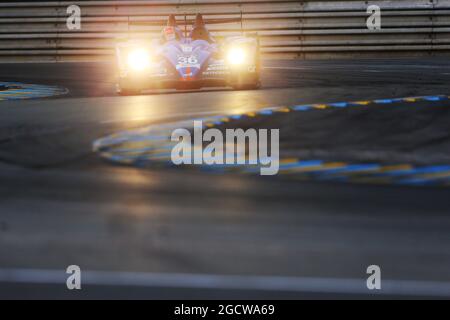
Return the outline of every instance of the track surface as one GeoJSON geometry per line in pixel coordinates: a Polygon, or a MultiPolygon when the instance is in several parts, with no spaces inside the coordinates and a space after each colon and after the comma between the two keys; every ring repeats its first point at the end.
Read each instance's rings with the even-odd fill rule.
{"type": "MultiPolygon", "coordinates": [[[[114,96],[114,76],[108,64],[66,64],[60,65],[30,64],[1,66],[0,80],[64,86],[71,90],[67,97],[28,101],[5,101],[0,103],[0,268],[5,269],[47,269],[64,270],[68,265],[76,264],[87,270],[143,272],[155,274],[173,273],[299,277],[317,279],[360,279],[365,283],[367,265],[381,265],[383,279],[450,282],[450,242],[449,189],[360,186],[326,183],[282,181],[273,178],[211,175],[173,170],[144,170],[115,166],[102,162],[90,149],[93,140],[119,130],[138,127],[152,123],[200,115],[249,111],[270,106],[388,98],[421,95],[449,94],[450,62],[434,60],[350,61],[318,62],[266,61],[263,78],[264,88],[259,91],[214,90],[195,92],[172,92],[132,97],[114,96]]],[[[64,291],[64,284],[34,284],[27,280],[22,284],[0,282],[0,298],[33,297],[97,298],[102,297],[178,298],[207,297],[250,298],[255,297],[316,297],[307,290],[283,291],[240,290],[169,288],[162,284],[138,288],[127,286],[87,286],[79,293],[64,291]]],[[[326,287],[320,296],[336,296],[326,287]]],[[[360,293],[355,291],[356,297],[372,297],[360,293]]]]}

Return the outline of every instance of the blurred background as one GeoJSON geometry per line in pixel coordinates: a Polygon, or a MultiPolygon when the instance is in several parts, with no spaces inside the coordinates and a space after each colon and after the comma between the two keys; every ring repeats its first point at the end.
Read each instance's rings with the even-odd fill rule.
{"type": "MultiPolygon", "coordinates": [[[[259,298],[448,298],[450,294],[449,144],[450,22],[450,0],[348,1],[180,0],[176,1],[73,1],[69,2],[1,1],[0,11],[0,299],[32,298],[78,299],[103,298],[193,299],[220,298],[238,299],[259,298]],[[323,177],[329,168],[315,168],[311,175],[266,177],[238,174],[223,174],[157,166],[118,165],[93,152],[93,142],[111,134],[193,118],[242,114],[280,106],[292,107],[307,105],[316,107],[279,122],[281,136],[295,141],[301,159],[351,163],[357,160],[379,164],[404,166],[390,175],[405,175],[418,183],[398,184],[394,178],[382,184],[344,182],[323,177]],[[129,97],[117,97],[114,45],[125,39],[148,39],[158,36],[170,13],[180,21],[192,19],[200,11],[206,19],[230,19],[234,22],[210,24],[209,29],[219,41],[227,36],[258,32],[263,59],[262,89],[252,91],[218,88],[190,91],[152,91],[129,97]],[[82,270],[82,290],[68,290],[66,268],[77,264],[82,270]],[[381,267],[382,290],[369,290],[366,285],[368,266],[381,267]],[[363,102],[354,108],[338,108],[331,103],[355,102],[363,102]],[[374,30],[371,17],[382,24],[374,30]]],[[[354,172],[346,166],[342,171],[349,178],[354,172]]]]}

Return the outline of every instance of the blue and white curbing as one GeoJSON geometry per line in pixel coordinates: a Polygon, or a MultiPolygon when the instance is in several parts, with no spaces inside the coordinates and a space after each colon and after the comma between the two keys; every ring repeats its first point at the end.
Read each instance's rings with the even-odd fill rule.
{"type": "Polygon", "coordinates": [[[14,100],[33,99],[44,98],[56,96],[63,95],[68,93],[68,89],[56,86],[52,86],[32,84],[27,84],[16,82],[0,82],[0,102],[3,101],[14,100]]]}
{"type": "MultiPolygon", "coordinates": [[[[293,179],[345,182],[372,184],[390,184],[416,186],[450,186],[450,165],[442,165],[418,167],[407,163],[388,164],[374,163],[354,163],[292,158],[280,160],[280,174],[293,179]]],[[[141,129],[121,132],[95,141],[93,145],[93,150],[99,153],[103,158],[116,163],[142,167],[156,165],[175,166],[171,160],[171,150],[177,143],[170,140],[172,131],[179,128],[192,128],[193,120],[160,125],[154,125],[141,129]]],[[[380,99],[376,100],[300,105],[289,107],[275,107],[262,109],[257,111],[231,115],[221,115],[197,119],[202,121],[206,129],[217,126],[247,117],[269,116],[279,112],[301,112],[334,108],[347,108],[374,105],[386,105],[396,103],[436,102],[450,100],[450,96],[443,95],[435,96],[410,97],[394,99],[380,99]]],[[[218,165],[208,166],[204,165],[199,168],[212,172],[234,172],[251,174],[258,172],[258,167],[246,165],[218,165]]]]}

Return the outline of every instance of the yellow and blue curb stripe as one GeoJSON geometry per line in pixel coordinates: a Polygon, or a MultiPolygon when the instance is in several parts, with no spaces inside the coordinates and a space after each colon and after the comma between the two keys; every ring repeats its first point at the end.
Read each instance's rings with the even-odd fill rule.
{"type": "MultiPolygon", "coordinates": [[[[384,184],[418,186],[450,186],[450,165],[415,166],[407,163],[359,163],[332,161],[318,159],[280,158],[279,173],[284,176],[294,179],[371,184],[384,184]]],[[[174,129],[192,126],[193,121],[184,121],[170,124],[152,126],[141,129],[121,132],[95,141],[93,145],[94,151],[99,153],[105,159],[117,163],[142,167],[155,165],[175,166],[171,161],[171,150],[177,143],[170,140],[171,133],[174,129]]],[[[340,102],[321,104],[296,105],[291,107],[281,106],[267,108],[255,111],[231,115],[221,115],[196,119],[202,121],[206,129],[246,118],[269,116],[279,113],[298,112],[317,110],[350,108],[377,105],[384,106],[397,103],[406,104],[410,103],[427,102],[433,103],[450,100],[450,95],[435,95],[433,96],[426,96],[346,102],[340,102]]],[[[250,174],[259,172],[259,166],[251,165],[200,165],[201,170],[220,173],[228,172],[245,173],[250,174]]]]}
{"type": "Polygon", "coordinates": [[[32,84],[27,84],[16,82],[0,82],[0,101],[32,99],[43,98],[62,95],[68,93],[68,89],[56,86],[52,86],[32,84]]]}

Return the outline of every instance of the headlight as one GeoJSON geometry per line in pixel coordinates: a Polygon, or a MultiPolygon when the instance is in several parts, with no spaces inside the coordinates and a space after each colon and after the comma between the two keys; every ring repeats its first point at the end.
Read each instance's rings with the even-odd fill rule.
{"type": "Polygon", "coordinates": [[[245,50],[242,48],[232,48],[228,51],[227,58],[227,59],[230,64],[237,65],[243,64],[245,62],[247,55],[246,50],[245,50]]]}
{"type": "Polygon", "coordinates": [[[147,50],[143,49],[138,49],[131,51],[128,55],[128,59],[127,61],[130,68],[135,71],[140,71],[145,69],[149,67],[151,60],[150,54],[147,50]]]}

